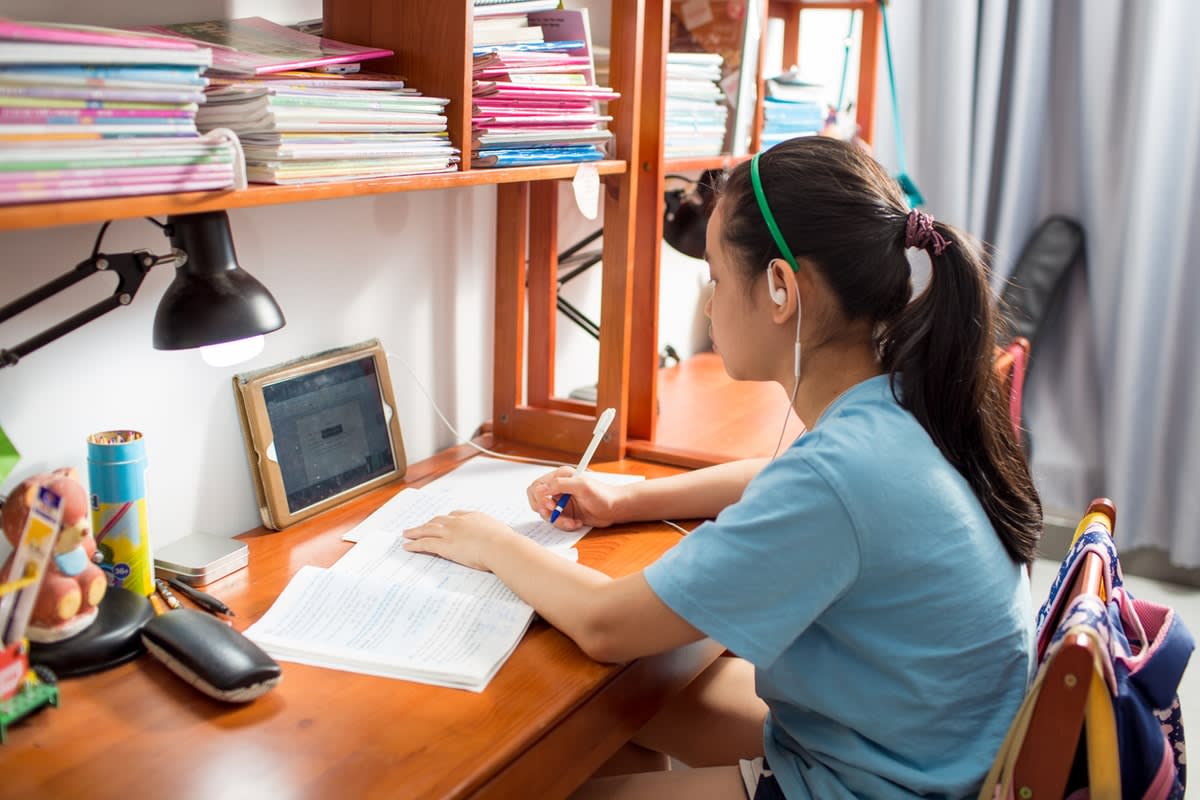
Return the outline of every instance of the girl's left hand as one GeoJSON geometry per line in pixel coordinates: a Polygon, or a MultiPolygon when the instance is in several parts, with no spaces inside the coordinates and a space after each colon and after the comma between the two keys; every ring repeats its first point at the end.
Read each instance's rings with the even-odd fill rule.
{"type": "Polygon", "coordinates": [[[446,516],[435,517],[423,525],[405,531],[404,536],[410,540],[403,545],[407,551],[433,554],[475,569],[490,571],[489,554],[509,536],[518,536],[516,532],[502,522],[482,512],[466,511],[456,511],[446,516]]]}

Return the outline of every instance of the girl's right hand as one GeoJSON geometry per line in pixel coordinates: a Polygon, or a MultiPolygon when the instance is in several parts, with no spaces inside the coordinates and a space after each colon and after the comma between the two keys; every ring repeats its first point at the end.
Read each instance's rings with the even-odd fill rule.
{"type": "Polygon", "coordinates": [[[535,480],[527,489],[527,496],[531,508],[548,522],[560,494],[568,492],[571,496],[564,510],[553,524],[557,527],[569,531],[584,526],[606,527],[621,521],[616,516],[616,504],[623,488],[584,477],[574,477],[574,468],[564,466],[535,480]]]}

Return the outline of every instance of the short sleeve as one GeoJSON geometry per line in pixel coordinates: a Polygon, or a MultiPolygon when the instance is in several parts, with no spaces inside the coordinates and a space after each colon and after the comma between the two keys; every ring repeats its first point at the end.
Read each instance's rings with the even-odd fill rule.
{"type": "Polygon", "coordinates": [[[647,582],[660,599],[692,625],[762,669],[773,663],[789,645],[853,584],[859,572],[859,549],[853,522],[840,497],[811,464],[804,447],[794,447],[766,467],[749,485],[740,501],[724,510],[715,521],[704,523],[644,571],[647,582]]]}

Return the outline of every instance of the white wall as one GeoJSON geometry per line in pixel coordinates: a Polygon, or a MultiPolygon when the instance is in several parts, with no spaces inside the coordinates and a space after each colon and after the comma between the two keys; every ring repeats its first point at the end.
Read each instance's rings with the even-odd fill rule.
{"type": "MultiPolygon", "coordinates": [[[[147,476],[151,531],[158,545],[195,530],[233,535],[259,524],[231,388],[232,374],[375,336],[412,368],[454,424],[467,436],[490,414],[494,193],[485,187],[442,192],[362,198],[235,211],[229,216],[240,263],[272,291],[288,318],[285,328],[266,337],[265,351],[251,362],[228,368],[208,368],[195,351],[157,352],[149,344],[155,307],[173,273],[168,267],[153,270],[133,302],[28,356],[14,367],[0,371],[0,422],[23,455],[17,470],[0,492],[31,471],[73,464],[86,476],[85,437],[93,431],[129,427],[145,433],[150,467],[147,476]],[[478,231],[476,235],[456,235],[455,230],[478,231]]],[[[0,297],[6,301],[61,273],[88,254],[98,225],[0,234],[0,297]]],[[[423,458],[454,442],[401,363],[391,360],[400,423],[410,461],[423,458]]],[[[113,283],[99,274],[0,327],[0,340],[8,347],[109,293],[113,283]]],[[[139,248],[166,253],[166,239],[144,220],[125,220],[113,224],[103,246],[109,253],[139,248]]]]}

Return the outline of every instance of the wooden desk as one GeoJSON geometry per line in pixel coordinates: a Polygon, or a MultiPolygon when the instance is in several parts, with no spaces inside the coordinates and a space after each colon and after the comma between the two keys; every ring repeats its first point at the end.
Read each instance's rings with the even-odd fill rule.
{"type": "MultiPolygon", "coordinates": [[[[603,665],[589,660],[568,638],[538,620],[483,694],[283,663],[283,683],[249,705],[230,705],[211,700],[184,683],[148,654],[110,671],[61,682],[61,708],[47,708],[10,729],[8,743],[0,747],[0,797],[127,797],[146,789],[174,799],[228,797],[550,798],[565,796],[611,755],[668,699],[720,655],[721,648],[710,640],[625,665],[603,665]]],[[[409,467],[408,483],[391,485],[278,533],[259,529],[243,535],[250,547],[249,566],[207,587],[234,608],[239,631],[261,616],[303,564],[330,565],[351,546],[339,536],[404,486],[424,483],[473,453],[462,446],[409,467]]],[[[579,542],[580,561],[616,577],[640,569],[676,542],[681,535],[659,522],[595,531],[579,542]]],[[[678,470],[626,461],[601,468],[656,476],[678,470]]]]}

